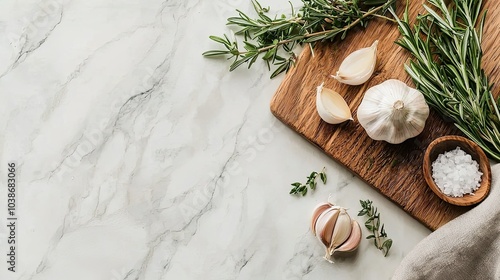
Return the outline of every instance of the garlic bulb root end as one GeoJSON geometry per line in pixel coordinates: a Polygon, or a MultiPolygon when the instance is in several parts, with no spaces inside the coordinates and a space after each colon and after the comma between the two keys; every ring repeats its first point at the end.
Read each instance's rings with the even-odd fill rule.
{"type": "Polygon", "coordinates": [[[328,261],[329,263],[334,264],[334,263],[331,257],[328,252],[327,252],[325,256],[324,255],[324,259],[328,261]]]}
{"type": "Polygon", "coordinates": [[[394,109],[397,110],[403,110],[405,107],[405,105],[403,101],[401,100],[399,100],[395,102],[393,106],[394,109]]]}
{"type": "Polygon", "coordinates": [[[365,130],[369,137],[375,140],[382,140],[392,144],[398,144],[403,142],[420,134],[423,130],[427,119],[429,115],[429,108],[422,93],[419,91],[408,86],[404,83],[398,80],[390,79],[367,90],[359,107],[357,113],[357,118],[360,124],[365,130]]]}

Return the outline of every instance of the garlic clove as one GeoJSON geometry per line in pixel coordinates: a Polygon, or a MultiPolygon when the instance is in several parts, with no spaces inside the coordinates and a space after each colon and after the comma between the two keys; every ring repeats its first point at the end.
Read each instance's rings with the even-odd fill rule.
{"type": "Polygon", "coordinates": [[[331,76],[342,83],[350,85],[360,85],[366,82],[372,75],[376,67],[377,53],[378,39],[369,47],[360,49],[348,55],[343,61],[336,74],[331,76]]]}
{"type": "Polygon", "coordinates": [[[352,228],[351,233],[347,240],[342,244],[338,247],[331,251],[331,254],[338,251],[339,252],[351,252],[357,249],[361,241],[362,233],[361,228],[358,222],[354,220],[352,220],[351,226],[352,228]]]}
{"type": "Polygon", "coordinates": [[[330,246],[332,239],[332,234],[333,234],[336,221],[341,211],[337,208],[333,208],[328,210],[319,216],[317,223],[315,228],[317,237],[326,247],[330,246]]]}
{"type": "Polygon", "coordinates": [[[315,226],[318,219],[321,214],[332,207],[333,206],[329,203],[321,203],[323,204],[319,204],[313,211],[312,219],[311,224],[311,229],[314,235],[316,236],[315,226]]]}
{"type": "Polygon", "coordinates": [[[351,219],[347,212],[345,208],[341,208],[339,214],[335,224],[334,229],[332,233],[331,241],[328,248],[331,255],[334,249],[339,246],[347,240],[351,233],[352,227],[351,223],[351,219]]]}
{"type": "Polygon", "coordinates": [[[334,91],[330,89],[323,87],[323,83],[317,88],[316,103],[317,111],[321,118],[326,122],[330,124],[338,124],[344,122],[348,120],[353,120],[351,111],[349,107],[344,99],[341,95],[334,91]]]}

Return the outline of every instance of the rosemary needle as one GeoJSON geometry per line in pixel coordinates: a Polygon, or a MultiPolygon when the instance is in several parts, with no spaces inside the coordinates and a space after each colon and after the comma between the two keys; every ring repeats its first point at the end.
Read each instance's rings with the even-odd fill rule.
{"type": "Polygon", "coordinates": [[[500,161],[500,98],[495,99],[488,79],[481,65],[483,52],[481,48],[481,44],[486,13],[481,13],[482,1],[474,0],[456,0],[450,1],[438,0],[427,0],[434,8],[424,5],[427,13],[418,17],[412,29],[409,22],[407,7],[402,19],[398,19],[392,9],[390,11],[397,20],[400,32],[402,36],[397,43],[412,54],[414,58],[405,68],[418,88],[424,95],[428,103],[442,115],[453,120],[456,126],[468,137],[475,142],[493,159],[500,161]]]}
{"type": "Polygon", "coordinates": [[[333,41],[339,37],[344,39],[348,31],[359,25],[363,27],[367,26],[369,19],[377,17],[387,20],[394,21],[384,15],[388,8],[392,6],[397,0],[302,0],[303,5],[297,14],[291,4],[291,15],[271,18],[267,14],[270,8],[264,8],[257,0],[251,0],[258,17],[254,19],[238,9],[238,16],[228,18],[228,25],[234,25],[240,29],[234,34],[243,37],[243,50],[240,49],[240,44],[237,40],[226,35],[222,37],[210,36],[210,39],[222,45],[223,50],[212,50],[202,53],[206,57],[226,57],[233,60],[229,70],[231,71],[246,63],[249,69],[256,62],[259,57],[263,59],[271,70],[271,65],[276,66],[270,78],[272,78],[283,72],[287,72],[297,59],[294,48],[307,42],[312,48],[315,42],[322,41],[333,41]]]}

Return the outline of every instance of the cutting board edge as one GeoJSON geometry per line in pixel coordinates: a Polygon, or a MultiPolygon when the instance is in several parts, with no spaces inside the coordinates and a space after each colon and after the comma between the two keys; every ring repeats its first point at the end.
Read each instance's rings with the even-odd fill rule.
{"type": "MultiPolygon", "coordinates": [[[[360,150],[358,143],[366,140],[367,136],[359,133],[359,129],[354,129],[360,138],[355,142],[349,142],[349,133],[342,133],[344,127],[328,127],[317,116],[311,119],[311,114],[315,114],[315,103],[312,98],[313,90],[328,76],[333,65],[340,65],[345,56],[382,38],[389,44],[379,44],[380,52],[387,53],[378,60],[377,70],[367,86],[378,84],[389,78],[404,80],[411,84],[411,79],[401,66],[409,60],[411,56],[400,49],[395,51],[393,42],[399,38],[399,32],[388,23],[382,24],[371,24],[363,31],[359,30],[360,36],[348,36],[343,40],[334,43],[335,49],[323,48],[317,43],[314,57],[309,56],[309,48],[305,48],[301,51],[297,62],[286,75],[271,100],[271,111],[276,118],[314,145],[335,161],[344,166],[352,173],[394,203],[401,209],[426,227],[432,230],[439,228],[453,219],[468,211],[462,207],[454,207],[440,199],[427,189],[413,189],[415,183],[421,185],[419,178],[415,179],[415,175],[409,175],[400,180],[396,176],[386,179],[390,174],[385,166],[408,151],[424,150],[427,141],[456,132],[456,127],[445,125],[442,118],[431,120],[436,128],[426,134],[425,137],[412,144],[400,146],[405,148],[384,149],[380,144],[372,144],[372,156],[377,156],[377,170],[368,172],[359,166],[360,157],[355,157],[356,161],[346,161],[346,158],[358,155],[360,150]],[[336,144],[346,145],[349,149],[342,151],[329,149],[336,144]],[[331,133],[337,133],[332,140],[331,133]],[[350,150],[356,151],[354,155],[350,150]]],[[[350,103],[355,100],[354,94],[359,94],[364,90],[330,82],[326,86],[344,94],[344,98],[350,103]]],[[[500,77],[500,70],[494,62],[500,58],[500,52],[485,52],[485,60],[492,62],[482,67],[492,76],[500,77]]],[[[488,24],[485,29],[485,49],[492,49],[500,33],[495,24],[488,24]]],[[[409,9],[412,19],[424,11],[420,3],[411,3],[409,9]]],[[[416,169],[420,164],[421,155],[411,154],[409,158],[413,163],[410,174],[415,174],[416,169]]],[[[500,9],[493,1],[487,1],[484,8],[500,9]]]]}
{"type": "Polygon", "coordinates": [[[346,166],[336,159],[330,155],[316,143],[307,138],[306,136],[299,132],[292,125],[282,118],[280,116],[276,110],[275,106],[275,100],[278,94],[274,94],[270,106],[270,110],[273,115],[281,122],[294,132],[300,135],[304,139],[306,140],[318,149],[325,154],[331,159],[348,170],[350,172],[371,188],[375,190],[385,198],[386,198],[394,204],[399,208],[402,209],[405,214],[416,220],[430,230],[434,231],[445,223],[440,223],[440,225],[435,228],[431,226],[428,222],[417,217],[408,212],[409,210],[406,209],[396,201],[382,193],[381,190],[373,186],[368,182],[357,172],[346,166]]]}

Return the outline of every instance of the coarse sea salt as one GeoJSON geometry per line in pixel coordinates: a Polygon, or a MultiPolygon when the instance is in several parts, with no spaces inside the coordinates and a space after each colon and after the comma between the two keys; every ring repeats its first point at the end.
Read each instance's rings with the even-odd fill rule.
{"type": "Polygon", "coordinates": [[[466,194],[473,194],[473,192],[479,188],[481,180],[482,172],[480,172],[479,165],[471,156],[458,147],[455,150],[449,151],[439,155],[437,159],[432,164],[432,176],[436,184],[445,195],[453,197],[461,197],[466,194]]]}

